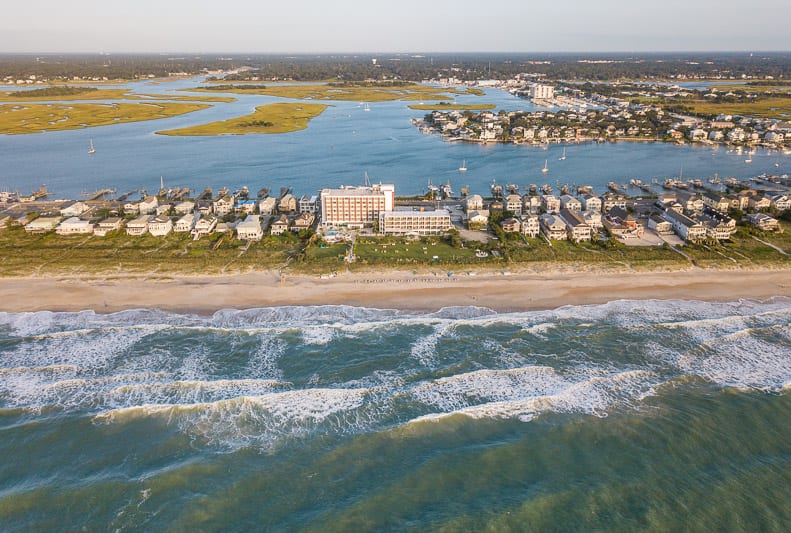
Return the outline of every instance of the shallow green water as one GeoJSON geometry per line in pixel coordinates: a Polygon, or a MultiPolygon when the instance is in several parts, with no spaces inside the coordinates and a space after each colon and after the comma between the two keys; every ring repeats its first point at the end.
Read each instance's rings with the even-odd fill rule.
{"type": "Polygon", "coordinates": [[[428,316],[348,307],[281,308],[220,312],[208,318],[141,310],[108,315],[85,313],[0,314],[0,529],[10,531],[576,531],[785,531],[791,521],[791,398],[791,301],[780,299],[763,302],[710,303],[670,301],[632,301],[520,314],[496,314],[482,308],[452,308],[428,316]]]}

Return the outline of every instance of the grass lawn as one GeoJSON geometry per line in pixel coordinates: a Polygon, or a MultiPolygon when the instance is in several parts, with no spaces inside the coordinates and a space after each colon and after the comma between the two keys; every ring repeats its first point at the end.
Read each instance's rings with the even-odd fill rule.
{"type": "Polygon", "coordinates": [[[21,134],[76,129],[122,123],[157,119],[180,115],[209,107],[209,104],[152,102],[153,103],[114,103],[102,104],[98,103],[54,104],[0,104],[0,134],[21,134]]]}
{"type": "Polygon", "coordinates": [[[305,129],[311,119],[319,115],[326,109],[328,105],[320,104],[294,103],[275,103],[257,107],[255,113],[222,121],[213,122],[179,129],[159,131],[156,134],[187,136],[206,136],[226,134],[242,135],[247,134],[268,134],[292,132],[305,129]]]}
{"type": "Polygon", "coordinates": [[[190,91],[220,92],[225,93],[266,95],[287,98],[338,101],[361,101],[370,102],[404,100],[452,100],[454,95],[466,94],[479,96],[485,94],[478,89],[470,88],[463,90],[428,86],[417,84],[391,87],[365,86],[367,85],[334,86],[326,84],[311,84],[307,85],[273,85],[264,87],[258,86],[246,87],[242,85],[236,85],[232,88],[211,86],[186,89],[190,91]]]}

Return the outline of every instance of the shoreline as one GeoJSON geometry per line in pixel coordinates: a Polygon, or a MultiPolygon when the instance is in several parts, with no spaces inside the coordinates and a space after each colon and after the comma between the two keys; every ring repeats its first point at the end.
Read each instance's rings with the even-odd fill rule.
{"type": "Polygon", "coordinates": [[[32,278],[0,278],[0,312],[72,312],[90,310],[100,313],[109,313],[132,309],[151,308],[180,313],[210,314],[218,310],[288,306],[340,305],[430,313],[445,307],[462,306],[486,307],[498,312],[513,312],[552,309],[569,305],[595,305],[617,300],[669,300],[732,301],[742,299],[763,299],[780,296],[791,297],[791,269],[713,270],[695,268],[675,271],[634,272],[602,271],[572,272],[557,270],[509,273],[490,271],[469,275],[431,273],[391,270],[379,272],[342,273],[332,278],[287,273],[282,278],[277,270],[226,275],[111,279],[76,277],[32,278]]]}

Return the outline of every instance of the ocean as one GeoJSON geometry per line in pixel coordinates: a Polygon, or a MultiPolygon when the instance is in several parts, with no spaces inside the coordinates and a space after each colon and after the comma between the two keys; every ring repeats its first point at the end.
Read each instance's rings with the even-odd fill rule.
{"type": "Polygon", "coordinates": [[[143,309],[113,313],[0,313],[0,531],[737,531],[787,531],[791,518],[791,298],[714,303],[674,300],[614,301],[606,304],[500,314],[483,307],[453,307],[426,314],[343,306],[287,307],[219,311],[208,317],[143,309]]]}

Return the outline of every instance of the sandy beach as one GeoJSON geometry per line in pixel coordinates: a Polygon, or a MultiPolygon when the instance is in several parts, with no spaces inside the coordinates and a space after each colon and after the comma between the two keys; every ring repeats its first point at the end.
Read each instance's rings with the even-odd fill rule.
{"type": "Polygon", "coordinates": [[[224,276],[110,279],[58,278],[0,278],[0,311],[12,312],[93,310],[104,313],[136,308],[156,308],[171,311],[207,314],[219,309],[232,308],[240,309],[271,306],[336,304],[417,311],[430,311],[450,306],[480,306],[503,312],[554,308],[566,305],[596,304],[621,299],[682,299],[714,301],[730,301],[744,298],[763,299],[775,296],[791,296],[791,270],[715,270],[692,269],[672,272],[572,272],[552,271],[544,273],[500,272],[481,272],[472,274],[419,273],[389,271],[378,273],[343,273],[328,279],[305,275],[280,275],[276,270],[224,276]]]}

